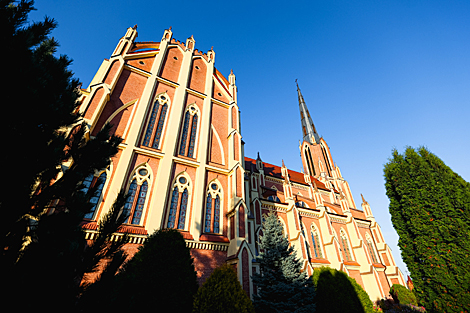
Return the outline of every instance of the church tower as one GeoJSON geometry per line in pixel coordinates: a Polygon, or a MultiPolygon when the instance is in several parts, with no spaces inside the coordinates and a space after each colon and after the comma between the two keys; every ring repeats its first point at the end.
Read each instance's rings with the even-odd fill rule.
{"type": "MultiPolygon", "coordinates": [[[[263,162],[258,154],[257,160],[245,157],[245,179],[246,201],[250,208],[249,224],[255,238],[251,245],[255,253],[259,253],[257,243],[262,233],[262,215],[272,212],[277,215],[283,226],[290,243],[294,248],[303,265],[303,269],[311,276],[315,268],[326,266],[340,270],[345,272],[364,288],[372,300],[386,297],[392,284],[397,283],[404,285],[403,276],[394,262],[390,249],[384,241],[379,226],[376,222],[369,204],[364,199],[360,209],[356,206],[348,183],[342,176],[338,166],[334,162],[329,148],[324,138],[319,135],[300,89],[297,83],[297,91],[303,139],[299,146],[303,168],[302,173],[288,169],[284,162],[279,166],[263,162]]],[[[256,263],[252,263],[255,271],[259,270],[256,263]]]]}
{"type": "Polygon", "coordinates": [[[308,175],[312,176],[323,182],[333,190],[339,191],[342,198],[346,199],[349,207],[355,207],[354,201],[348,184],[342,177],[339,169],[334,162],[329,148],[324,138],[319,136],[309,112],[298,84],[296,80],[302,129],[303,133],[303,142],[299,145],[303,167],[308,175]]]}

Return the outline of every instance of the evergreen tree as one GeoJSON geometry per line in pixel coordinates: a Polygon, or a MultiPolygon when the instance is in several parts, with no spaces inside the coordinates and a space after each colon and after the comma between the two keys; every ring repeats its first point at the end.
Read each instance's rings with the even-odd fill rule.
{"type": "Polygon", "coordinates": [[[315,312],[315,307],[314,298],[315,292],[312,280],[307,278],[306,273],[301,271],[301,263],[297,258],[293,247],[289,245],[288,239],[284,234],[282,225],[275,214],[271,213],[265,217],[263,224],[263,234],[260,239],[260,247],[261,251],[260,255],[257,259],[260,264],[260,268],[261,274],[253,274],[253,282],[258,291],[253,297],[256,312],[260,313],[265,312],[315,312]]]}
{"type": "Polygon", "coordinates": [[[182,235],[176,229],[163,229],[155,232],[149,236],[144,244],[130,261],[125,265],[124,269],[116,278],[115,288],[111,295],[111,299],[114,309],[138,311],[150,308],[164,308],[168,311],[175,312],[191,312],[195,295],[198,289],[197,278],[190,252],[182,235]]]}
{"type": "Polygon", "coordinates": [[[193,312],[198,313],[225,312],[223,313],[254,313],[254,308],[250,299],[242,288],[240,283],[234,270],[230,265],[225,264],[215,270],[198,291],[195,298],[193,312]]]}
{"type": "Polygon", "coordinates": [[[408,147],[402,156],[394,149],[391,158],[384,168],[387,195],[391,201],[389,207],[393,225],[399,236],[399,246],[402,252],[402,257],[408,268],[413,281],[415,293],[420,303],[430,312],[461,312],[470,311],[470,184],[464,180],[447,166],[436,156],[424,148],[415,149],[408,147]]]}
{"type": "Polygon", "coordinates": [[[326,267],[322,267],[314,270],[312,277],[316,291],[316,308],[319,312],[344,313],[342,312],[372,313],[374,312],[373,305],[368,295],[360,285],[352,278],[342,271],[326,267]]]}
{"type": "MultiPolygon", "coordinates": [[[[10,287],[1,295],[10,302],[21,301],[23,309],[71,310],[80,291],[79,286],[83,274],[94,269],[99,259],[110,257],[119,249],[119,245],[111,245],[102,241],[88,250],[81,224],[83,218],[93,207],[89,200],[96,193],[93,187],[85,194],[82,182],[91,174],[108,166],[112,156],[116,154],[121,138],[109,135],[110,126],[106,125],[91,141],[85,138],[86,123],[80,124],[81,117],[78,111],[79,82],[68,68],[71,62],[66,56],[55,57],[58,43],[48,35],[57,25],[53,19],[46,17],[43,22],[28,23],[28,13],[34,9],[32,0],[16,1],[0,0],[0,19],[2,47],[0,57],[4,62],[4,71],[9,76],[0,85],[5,113],[0,127],[3,148],[9,149],[0,155],[1,172],[5,183],[0,190],[0,210],[2,214],[0,221],[0,274],[5,285],[10,287]],[[68,136],[68,130],[75,125],[79,126],[73,136],[68,136]],[[65,160],[71,161],[68,168],[62,165],[65,160]],[[54,214],[44,214],[52,209],[54,214]]],[[[114,219],[103,222],[100,226],[103,230],[112,230],[111,224],[119,224],[119,218],[115,214],[114,219]]],[[[116,203],[117,207],[122,206],[125,195],[121,195],[116,203]]]]}

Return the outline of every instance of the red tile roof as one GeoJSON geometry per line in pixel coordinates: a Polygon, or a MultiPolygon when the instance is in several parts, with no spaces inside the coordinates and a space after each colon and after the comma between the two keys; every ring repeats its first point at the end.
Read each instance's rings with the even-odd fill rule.
{"type": "MultiPolygon", "coordinates": [[[[275,177],[280,179],[284,179],[281,172],[281,167],[264,162],[263,161],[264,174],[268,176],[275,177]]],[[[289,179],[293,182],[305,185],[309,185],[305,181],[303,173],[298,172],[288,169],[289,179]]],[[[248,171],[259,172],[256,168],[256,160],[251,158],[245,157],[245,169],[248,171]]],[[[329,191],[329,189],[320,181],[314,177],[310,176],[311,181],[315,183],[319,189],[321,189],[329,191]]]]}

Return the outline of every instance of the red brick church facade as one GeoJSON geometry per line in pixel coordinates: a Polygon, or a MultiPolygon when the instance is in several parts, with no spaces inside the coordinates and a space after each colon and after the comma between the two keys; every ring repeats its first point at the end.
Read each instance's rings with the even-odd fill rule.
{"type": "Polygon", "coordinates": [[[196,50],[193,36],[182,42],[173,39],[172,29],[166,29],[160,42],[137,42],[136,26],[127,30],[109,59],[105,59],[88,88],[82,90],[80,109],[88,126],[88,135],[93,136],[108,122],[113,125],[112,133],[122,137],[123,141],[110,166],[87,180],[90,185],[102,177],[94,211],[87,215],[84,226],[88,239],[92,240],[96,232],[97,222],[110,208],[119,190],[125,188],[131,195],[124,209],[131,215],[122,230],[131,235],[131,242],[125,247],[130,253],[135,252],[149,234],[160,228],[174,228],[180,230],[190,248],[200,282],[204,281],[216,267],[228,262],[234,266],[244,289],[251,294],[254,289],[250,277],[259,268],[255,260],[258,251],[258,240],[263,214],[272,211],[277,213],[307,272],[311,274],[315,267],[326,265],[345,271],[363,286],[373,300],[386,296],[390,285],[396,283],[405,284],[402,274],[396,265],[368,204],[364,199],[360,208],[356,207],[348,185],[333,160],[327,144],[317,133],[299,89],[298,93],[304,139],[300,147],[304,173],[295,172],[284,167],[265,163],[260,159],[244,158],[235,75],[231,72],[226,79],[215,67],[215,53],[212,49],[205,53],[196,50]]]}

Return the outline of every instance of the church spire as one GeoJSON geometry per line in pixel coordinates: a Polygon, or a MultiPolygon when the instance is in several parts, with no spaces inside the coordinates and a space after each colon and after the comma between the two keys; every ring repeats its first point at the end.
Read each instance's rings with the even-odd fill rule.
{"type": "Polygon", "coordinates": [[[301,115],[301,122],[303,134],[303,140],[311,143],[312,144],[320,142],[320,137],[317,132],[314,125],[302,95],[296,79],[298,95],[300,115],[301,115]]]}

